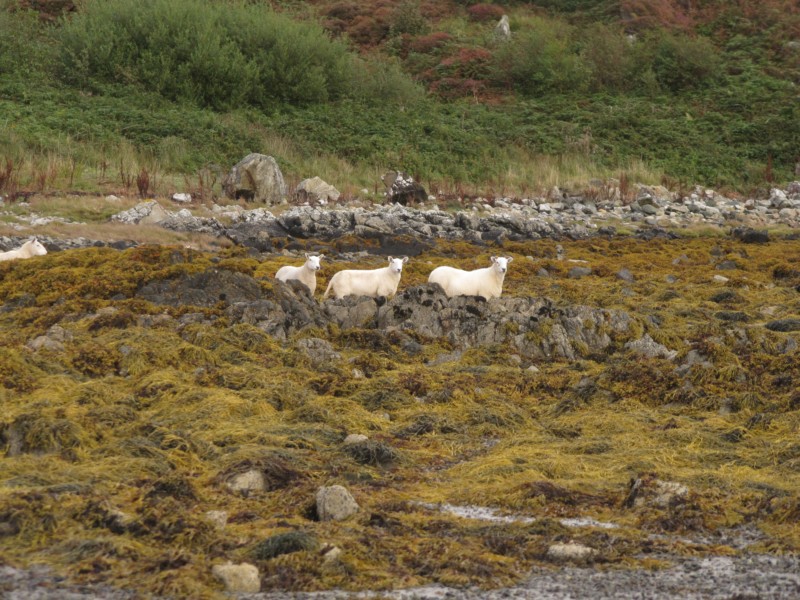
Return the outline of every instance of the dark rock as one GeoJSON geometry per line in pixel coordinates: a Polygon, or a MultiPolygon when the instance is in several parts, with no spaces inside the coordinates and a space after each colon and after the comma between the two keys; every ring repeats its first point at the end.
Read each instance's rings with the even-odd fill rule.
{"type": "Polygon", "coordinates": [[[743,312],[737,311],[719,311],[714,314],[717,319],[728,322],[745,322],[749,321],[749,317],[743,312]]]}
{"type": "Polygon", "coordinates": [[[739,265],[735,261],[731,260],[725,260],[716,265],[716,270],[735,270],[739,268],[739,265]]]}
{"type": "Polygon", "coordinates": [[[578,279],[586,276],[591,275],[592,271],[591,268],[585,267],[574,267],[569,270],[568,275],[569,279],[578,279]]]}
{"type": "Polygon", "coordinates": [[[710,301],[717,303],[740,303],[744,301],[742,297],[733,290],[723,290],[718,292],[711,296],[710,301]]]}
{"type": "Polygon", "coordinates": [[[597,232],[600,235],[611,237],[615,236],[618,232],[614,226],[603,226],[598,229],[597,232]]]}
{"type": "Polygon", "coordinates": [[[109,247],[113,248],[117,250],[124,250],[138,246],[138,242],[131,240],[119,240],[108,243],[109,247]]]}
{"type": "Polygon", "coordinates": [[[796,318],[788,318],[771,321],[764,326],[771,331],[782,332],[800,331],[800,319],[796,318]]]}
{"type": "Polygon", "coordinates": [[[174,306],[189,305],[210,307],[220,302],[231,304],[238,302],[252,302],[260,299],[262,295],[260,284],[253,278],[241,273],[219,269],[210,269],[202,273],[183,275],[177,279],[153,281],[147,284],[137,291],[136,296],[154,303],[174,306]]]}
{"type": "Polygon", "coordinates": [[[410,176],[400,171],[390,171],[383,175],[382,180],[387,189],[387,199],[392,202],[396,202],[402,205],[407,205],[416,202],[426,202],[428,194],[423,186],[417,182],[410,176]]]}
{"type": "Polygon", "coordinates": [[[679,237],[676,233],[657,227],[651,228],[641,228],[636,232],[635,236],[637,239],[641,239],[647,241],[654,239],[676,239],[679,237]]]}
{"type": "Polygon", "coordinates": [[[732,237],[744,243],[760,244],[769,242],[769,234],[767,230],[763,230],[759,231],[751,228],[736,228],[732,229],[731,234],[732,237]]]}

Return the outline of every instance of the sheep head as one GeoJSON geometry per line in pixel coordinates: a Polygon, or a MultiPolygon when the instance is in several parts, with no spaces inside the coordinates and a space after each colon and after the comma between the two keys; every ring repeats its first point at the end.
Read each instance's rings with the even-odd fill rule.
{"type": "Polygon", "coordinates": [[[399,274],[402,272],[403,266],[408,260],[409,257],[395,258],[391,257],[388,257],[389,267],[390,271],[394,273],[399,274]]]}

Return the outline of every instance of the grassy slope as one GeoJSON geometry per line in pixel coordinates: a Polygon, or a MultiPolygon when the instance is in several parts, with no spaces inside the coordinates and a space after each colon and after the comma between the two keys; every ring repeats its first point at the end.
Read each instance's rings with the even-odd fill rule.
{"type": "MultiPolygon", "coordinates": [[[[405,69],[428,84],[477,78],[478,95],[439,101],[434,98],[392,106],[369,98],[303,107],[278,107],[270,114],[242,110],[224,114],[182,103],[172,103],[130,87],[103,88],[103,93],[88,94],[60,85],[41,67],[49,61],[46,49],[20,74],[0,69],[0,106],[6,116],[0,140],[0,156],[12,161],[9,188],[98,190],[111,184],[131,189],[134,176],[144,169],[155,175],[159,193],[195,185],[209,162],[225,169],[251,150],[276,155],[291,183],[318,174],[350,195],[364,186],[371,190],[382,170],[391,167],[407,169],[434,188],[520,194],[558,184],[584,184],[593,177],[609,177],[634,168],[645,181],[665,180],[674,185],[704,184],[753,189],[774,178],[781,182],[792,178],[800,120],[795,88],[789,82],[797,76],[797,58],[768,36],[791,36],[793,29],[746,27],[727,13],[709,16],[695,27],[714,38],[723,59],[713,83],[668,94],[663,91],[559,89],[525,97],[509,94],[487,70],[472,73],[462,61],[464,50],[494,48],[487,36],[492,24],[469,22],[463,7],[443,5],[429,16],[430,22],[417,33],[391,33],[401,16],[381,4],[372,13],[380,34],[361,43],[373,47],[372,55],[398,54],[405,69]],[[426,53],[404,50],[440,29],[451,41],[426,53]],[[541,161],[574,165],[563,172],[539,169],[541,161]]],[[[537,23],[524,6],[511,6],[514,29],[523,32],[537,23]]],[[[578,14],[575,38],[579,40],[587,23],[616,14],[605,5],[604,10],[578,14]]],[[[318,2],[313,17],[331,25],[331,4],[318,2]]],[[[361,15],[345,23],[365,26],[361,15]]],[[[795,24],[794,12],[783,20],[795,24]]],[[[422,12],[435,10],[423,2],[422,12]]]]}

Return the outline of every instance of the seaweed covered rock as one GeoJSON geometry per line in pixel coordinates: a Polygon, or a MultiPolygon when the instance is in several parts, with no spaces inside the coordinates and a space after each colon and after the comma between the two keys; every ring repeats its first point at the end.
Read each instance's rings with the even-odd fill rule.
{"type": "Polygon", "coordinates": [[[259,300],[262,296],[261,287],[257,281],[248,275],[223,269],[210,269],[204,272],[195,274],[184,274],[177,278],[152,281],[137,291],[136,296],[153,303],[173,306],[188,305],[210,307],[220,302],[230,303],[259,300]]]}
{"type": "Polygon", "coordinates": [[[558,309],[547,298],[498,298],[487,301],[477,297],[458,296],[449,299],[437,285],[424,285],[408,288],[378,310],[377,325],[381,328],[395,327],[433,337],[443,337],[460,347],[482,346],[509,342],[525,358],[543,358],[553,356],[575,359],[580,353],[604,352],[613,343],[612,335],[626,335],[634,322],[626,312],[575,306],[558,309]]]}

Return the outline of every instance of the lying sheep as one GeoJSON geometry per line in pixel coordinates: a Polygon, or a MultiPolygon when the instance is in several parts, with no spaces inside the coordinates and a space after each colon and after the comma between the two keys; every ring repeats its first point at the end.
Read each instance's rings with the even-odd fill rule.
{"type": "Polygon", "coordinates": [[[463,295],[481,296],[487,299],[500,297],[502,293],[502,287],[508,264],[514,259],[510,257],[491,257],[492,266],[471,271],[466,271],[447,266],[442,266],[435,269],[429,275],[428,282],[439,284],[448,297],[463,295]]]}
{"type": "Polygon", "coordinates": [[[316,288],[316,273],[320,268],[320,261],[325,255],[311,256],[307,253],[305,253],[306,261],[303,266],[298,267],[292,266],[284,266],[279,269],[275,276],[277,280],[284,282],[291,280],[298,280],[309,288],[311,296],[313,296],[316,288]]]}
{"type": "Polygon", "coordinates": [[[362,295],[374,297],[391,296],[396,293],[404,264],[408,261],[408,257],[398,258],[388,257],[388,267],[371,270],[342,270],[333,275],[322,299],[327,298],[332,291],[336,299],[349,295],[362,295]]]}
{"type": "Polygon", "coordinates": [[[0,261],[5,261],[19,259],[26,259],[35,256],[39,256],[47,254],[46,248],[35,238],[27,241],[18,248],[6,252],[0,253],[0,261]]]}

